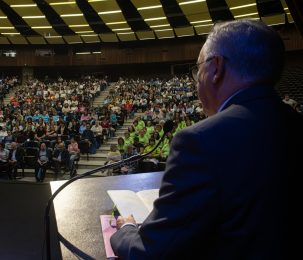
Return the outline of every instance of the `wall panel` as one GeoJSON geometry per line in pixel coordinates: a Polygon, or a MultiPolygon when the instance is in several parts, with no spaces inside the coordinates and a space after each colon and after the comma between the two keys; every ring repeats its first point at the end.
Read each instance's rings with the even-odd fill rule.
{"type": "MultiPolygon", "coordinates": [[[[35,56],[35,50],[39,48],[33,45],[21,46],[13,45],[5,46],[1,45],[0,50],[7,50],[16,49],[17,53],[15,58],[1,56],[0,63],[0,67],[13,66],[29,66],[33,67],[46,66],[94,66],[107,65],[130,64],[139,64],[167,62],[171,63],[185,61],[195,61],[205,40],[205,36],[174,40],[163,40],[139,41],[131,43],[113,43],[109,44],[105,43],[93,46],[102,50],[102,54],[76,54],[82,47],[84,53],[84,48],[89,48],[89,45],[65,46],[61,47],[66,49],[64,53],[59,51],[53,56],[42,57],[40,56],[35,56]]],[[[296,50],[303,50],[303,39],[294,26],[290,25],[289,29],[285,26],[277,28],[283,39],[287,50],[291,51],[296,50]]],[[[52,45],[45,45],[41,48],[59,48],[52,45]]]]}

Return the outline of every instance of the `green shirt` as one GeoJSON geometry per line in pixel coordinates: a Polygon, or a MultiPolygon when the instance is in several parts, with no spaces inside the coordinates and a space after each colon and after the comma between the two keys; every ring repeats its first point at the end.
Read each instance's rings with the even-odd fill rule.
{"type": "Polygon", "coordinates": [[[117,145],[117,149],[121,152],[119,153],[124,153],[124,152],[126,148],[125,142],[124,144],[120,145],[120,144],[117,145]]]}
{"type": "Polygon", "coordinates": [[[124,138],[125,146],[128,146],[129,144],[133,144],[133,139],[130,135],[128,138],[124,138]]]}
{"type": "Polygon", "coordinates": [[[160,137],[162,137],[164,133],[163,129],[163,127],[159,133],[160,137]]]}
{"type": "Polygon", "coordinates": [[[133,140],[136,135],[136,132],[130,132],[129,135],[130,133],[130,138],[133,140]]]}
{"type": "Polygon", "coordinates": [[[138,126],[141,128],[139,129],[143,129],[145,126],[145,122],[143,120],[139,120],[141,121],[138,121],[138,126]]]}
{"type": "MultiPolygon", "coordinates": [[[[156,145],[150,146],[152,145],[147,145],[144,149],[144,153],[147,153],[151,151],[155,146],[156,145]]],[[[159,146],[151,155],[155,157],[159,156],[160,152],[159,146]]]]}
{"type": "Polygon", "coordinates": [[[168,142],[164,144],[161,150],[162,156],[163,158],[167,158],[169,154],[170,149],[170,145],[168,142]]]}
{"type": "Polygon", "coordinates": [[[142,137],[141,135],[138,136],[139,140],[139,142],[143,144],[144,146],[148,144],[149,140],[148,136],[146,134],[142,137]]]}
{"type": "Polygon", "coordinates": [[[146,130],[146,132],[151,135],[154,131],[154,127],[152,126],[148,126],[150,127],[146,127],[147,132],[146,130]]]}

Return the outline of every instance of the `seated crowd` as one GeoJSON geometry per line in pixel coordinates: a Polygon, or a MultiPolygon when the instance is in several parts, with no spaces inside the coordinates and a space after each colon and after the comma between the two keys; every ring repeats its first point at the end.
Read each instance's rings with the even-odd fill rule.
{"type": "Polygon", "coordinates": [[[169,145],[173,136],[182,129],[196,122],[205,118],[201,104],[196,103],[196,93],[194,84],[188,77],[180,78],[175,77],[168,81],[163,81],[158,79],[152,80],[146,82],[142,80],[126,80],[120,79],[117,83],[113,92],[104,100],[104,105],[109,105],[114,109],[121,104],[126,109],[126,117],[133,117],[134,113],[141,112],[142,116],[136,117],[126,133],[125,132],[123,137],[118,137],[118,145],[112,145],[107,157],[107,163],[111,163],[128,158],[136,154],[141,154],[149,152],[153,149],[164,133],[163,128],[164,122],[171,119],[174,123],[174,128],[165,138],[158,148],[149,155],[147,159],[142,162],[133,162],[111,170],[110,173],[117,174],[122,174],[140,172],[147,170],[163,169],[163,167],[157,167],[161,162],[165,162],[169,153],[169,145]]]}
{"type": "Polygon", "coordinates": [[[0,171],[8,171],[10,179],[16,177],[16,168],[22,164],[22,167],[27,166],[35,167],[37,181],[43,181],[45,174],[46,168],[52,165],[57,176],[62,166],[69,170],[71,175],[75,173],[72,162],[79,158],[78,152],[93,153],[101,144],[106,131],[99,131],[102,123],[97,121],[99,117],[96,113],[96,109],[92,108],[92,100],[101,93],[100,92],[106,88],[107,84],[106,79],[99,79],[92,77],[87,77],[77,81],[67,81],[60,78],[56,81],[47,81],[31,80],[26,82],[24,86],[15,87],[15,95],[11,96],[10,100],[10,104],[0,106],[0,125],[1,157],[0,171]],[[16,160],[19,155],[22,147],[23,154],[20,158],[30,159],[30,162],[23,160],[16,160]],[[11,151],[13,151],[13,161],[9,156],[11,151]],[[91,128],[95,129],[97,132],[92,132],[91,128]],[[15,147],[21,148],[14,151],[15,147]],[[13,163],[17,161],[20,163],[13,163]]]}
{"type": "Polygon", "coordinates": [[[17,85],[19,84],[19,80],[17,76],[13,76],[11,77],[7,77],[0,79],[0,102],[2,101],[6,94],[8,94],[10,90],[11,89],[17,85]]]}
{"type": "MultiPolygon", "coordinates": [[[[43,181],[46,169],[51,166],[55,172],[55,179],[62,168],[69,170],[71,177],[75,172],[73,165],[75,160],[79,160],[79,152],[93,154],[102,144],[115,135],[116,130],[121,126],[128,117],[132,118],[136,112],[142,112],[142,117],[136,119],[123,138],[119,138],[117,148],[112,147],[111,152],[119,151],[120,155],[115,157],[109,156],[108,161],[114,161],[118,158],[126,158],[136,153],[142,153],[150,150],[163,134],[162,126],[166,120],[175,120],[175,129],[159,148],[150,155],[158,161],[165,161],[168,154],[171,137],[181,129],[195,122],[204,118],[203,110],[200,104],[195,104],[196,96],[195,87],[193,83],[188,77],[180,78],[175,77],[167,81],[158,79],[146,81],[142,80],[127,80],[120,79],[111,90],[109,95],[105,99],[103,103],[96,107],[92,107],[92,101],[107,85],[106,79],[99,79],[92,77],[87,77],[79,80],[68,81],[61,78],[55,81],[45,80],[46,81],[33,80],[26,82],[25,86],[16,88],[15,95],[11,97],[10,104],[0,106],[0,140],[2,144],[0,151],[0,172],[8,166],[11,179],[16,177],[16,169],[21,166],[16,162],[23,148],[23,167],[30,165],[35,171],[36,181],[43,181]],[[6,149],[11,149],[7,154],[6,149]],[[13,159],[9,156],[12,152],[13,159]]],[[[115,170],[121,173],[127,173],[139,171],[136,164],[131,164],[115,170]]]]}

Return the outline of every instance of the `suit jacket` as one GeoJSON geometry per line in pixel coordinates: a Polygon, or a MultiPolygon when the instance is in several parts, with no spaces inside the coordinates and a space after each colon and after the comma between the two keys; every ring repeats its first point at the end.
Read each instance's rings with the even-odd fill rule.
{"type": "MultiPolygon", "coordinates": [[[[283,104],[271,88],[256,86],[240,92],[225,105],[224,110],[209,118],[183,130],[172,139],[171,149],[160,189],[160,197],[155,201],[153,210],[139,229],[132,226],[125,226],[111,237],[111,242],[114,252],[123,259],[225,259],[240,260],[296,259],[288,257],[295,249],[295,239],[290,234],[290,230],[300,223],[291,218],[295,211],[292,202],[301,197],[300,190],[292,189],[303,171],[299,155],[303,145],[302,139],[303,125],[302,117],[290,107],[283,104]],[[289,250],[287,242],[293,243],[289,250]]],[[[296,214],[301,216],[297,209],[296,214]]]]}
{"type": "Polygon", "coordinates": [[[84,130],[83,135],[82,133],[82,137],[83,139],[87,139],[91,142],[94,142],[95,137],[94,136],[94,132],[93,134],[92,130],[84,130]]]}
{"type": "MultiPolygon", "coordinates": [[[[19,147],[17,147],[15,156],[17,161],[20,162],[24,161],[23,160],[24,152],[23,148],[19,147]]],[[[13,150],[10,150],[9,153],[9,160],[13,160],[12,159],[13,150]]]]}
{"type": "MultiPolygon", "coordinates": [[[[64,149],[64,151],[63,149],[61,155],[61,159],[62,163],[64,160],[65,162],[69,161],[70,156],[68,150],[64,149]]],[[[60,150],[59,149],[55,149],[54,153],[53,158],[58,158],[59,154],[60,154],[60,150]]]]}

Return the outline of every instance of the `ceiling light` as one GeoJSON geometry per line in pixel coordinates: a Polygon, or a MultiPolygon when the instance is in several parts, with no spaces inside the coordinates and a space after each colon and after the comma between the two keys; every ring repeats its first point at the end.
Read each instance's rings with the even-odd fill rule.
{"type": "Polygon", "coordinates": [[[134,34],[134,32],[126,32],[124,33],[117,33],[118,35],[122,34],[121,35],[134,34]]]}
{"type": "Polygon", "coordinates": [[[43,36],[46,38],[62,38],[62,36],[54,36],[48,35],[50,36],[43,36]]]}
{"type": "Polygon", "coordinates": [[[83,34],[88,33],[94,33],[94,31],[90,30],[88,31],[78,31],[74,33],[79,34],[85,33],[83,34]]]}
{"type": "Polygon", "coordinates": [[[275,23],[273,24],[268,24],[269,26],[282,25],[283,24],[284,26],[284,23],[275,23]]]}
{"type": "Polygon", "coordinates": [[[2,32],[1,34],[6,35],[20,35],[20,33],[18,32],[12,32],[6,33],[2,32]]]}
{"type": "Polygon", "coordinates": [[[288,10],[290,8],[286,7],[285,6],[284,10],[288,10]]]}
{"type": "Polygon", "coordinates": [[[159,39],[163,39],[172,38],[176,38],[173,36],[164,36],[166,37],[157,38],[159,39]]]}
{"type": "Polygon", "coordinates": [[[239,18],[249,16],[258,15],[258,12],[254,13],[252,13],[240,15],[234,16],[234,18],[239,18]]]}
{"type": "Polygon", "coordinates": [[[193,21],[189,23],[193,24],[201,23],[208,22],[213,22],[211,21],[213,20],[209,19],[207,20],[193,21]]]}
{"type": "Polygon", "coordinates": [[[162,20],[166,19],[166,17],[157,17],[153,18],[149,18],[143,20],[145,21],[149,21],[162,20]]]}
{"type": "Polygon", "coordinates": [[[103,52],[99,51],[95,51],[91,53],[95,54],[101,54],[103,52]]]}
{"type": "Polygon", "coordinates": [[[98,35],[96,34],[82,34],[84,35],[81,34],[80,36],[90,37],[94,36],[95,37],[98,35]]]}
{"type": "Polygon", "coordinates": [[[256,6],[256,3],[251,3],[253,4],[242,5],[228,8],[231,10],[233,10],[243,8],[252,6],[256,6]]]}
{"type": "Polygon", "coordinates": [[[23,19],[38,19],[45,18],[45,15],[41,15],[43,16],[22,16],[23,19]]]}
{"type": "Polygon", "coordinates": [[[210,24],[198,25],[193,26],[196,27],[204,27],[213,26],[213,23],[210,24]]]}
{"type": "Polygon", "coordinates": [[[8,17],[6,16],[0,16],[0,19],[6,19],[8,17]]]}
{"type": "Polygon", "coordinates": [[[178,37],[184,37],[193,36],[193,34],[188,35],[190,34],[185,34],[183,35],[178,35],[178,37]]]}
{"type": "Polygon", "coordinates": [[[50,29],[53,27],[51,26],[34,26],[30,28],[34,29],[50,29]]]}
{"type": "Polygon", "coordinates": [[[144,10],[151,9],[160,8],[163,6],[161,5],[155,5],[153,6],[149,6],[137,8],[137,10],[144,10]]]}
{"type": "Polygon", "coordinates": [[[174,30],[170,28],[168,29],[163,29],[155,30],[155,32],[168,31],[174,30]]]}
{"type": "Polygon", "coordinates": [[[246,19],[251,20],[260,20],[259,16],[258,18],[249,17],[246,19]]]}
{"type": "Polygon", "coordinates": [[[71,1],[69,2],[58,2],[50,3],[48,4],[52,6],[59,5],[65,5],[72,4],[76,4],[76,2],[75,1],[71,1]]]}
{"type": "Polygon", "coordinates": [[[85,27],[89,27],[89,25],[87,24],[81,24],[79,25],[69,25],[70,28],[85,27]]]}
{"type": "Polygon", "coordinates": [[[98,12],[99,15],[103,15],[116,13],[120,13],[123,11],[119,10],[112,10],[114,11],[110,11],[98,12]]]}
{"type": "Polygon", "coordinates": [[[110,25],[121,24],[125,24],[128,22],[124,21],[120,21],[118,22],[114,22],[106,23],[106,25],[110,25]]]}
{"type": "Polygon", "coordinates": [[[149,27],[154,28],[163,27],[170,26],[170,24],[164,24],[160,25],[155,25],[149,27]]]}
{"type": "Polygon", "coordinates": [[[83,13],[79,13],[81,14],[63,14],[59,16],[61,17],[74,17],[83,16],[83,13]]]}
{"type": "Polygon", "coordinates": [[[14,8],[27,7],[35,7],[38,5],[36,4],[18,4],[14,5],[10,5],[10,7],[14,8]]]}
{"type": "Polygon", "coordinates": [[[196,4],[195,3],[205,2],[207,0],[193,0],[191,1],[179,2],[179,5],[196,4]]]}
{"type": "Polygon", "coordinates": [[[87,54],[91,54],[91,52],[76,52],[76,55],[82,55],[85,54],[83,55],[87,54]]]}
{"type": "Polygon", "coordinates": [[[131,30],[131,28],[120,28],[116,29],[112,29],[112,31],[122,31],[131,30]]]}
{"type": "Polygon", "coordinates": [[[15,29],[15,27],[9,27],[11,26],[7,27],[0,27],[0,29],[15,29]]]}

